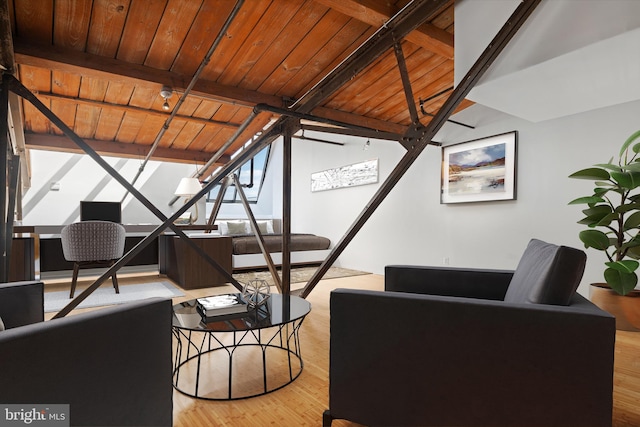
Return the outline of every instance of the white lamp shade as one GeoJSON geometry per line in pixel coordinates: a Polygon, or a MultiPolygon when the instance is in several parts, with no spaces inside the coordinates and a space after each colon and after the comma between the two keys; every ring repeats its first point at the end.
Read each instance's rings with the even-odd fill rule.
{"type": "Polygon", "coordinates": [[[202,188],[200,183],[197,178],[182,178],[178,186],[175,191],[175,196],[192,196],[198,193],[202,188]]]}

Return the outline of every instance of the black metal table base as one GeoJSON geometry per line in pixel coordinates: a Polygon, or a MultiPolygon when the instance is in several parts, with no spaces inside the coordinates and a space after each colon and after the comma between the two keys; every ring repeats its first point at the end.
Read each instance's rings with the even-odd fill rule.
{"type": "MultiPolygon", "coordinates": [[[[174,327],[173,332],[175,347],[173,379],[173,385],[176,390],[190,397],[209,400],[234,400],[260,396],[280,389],[291,383],[301,374],[303,367],[303,362],[300,349],[299,330],[304,318],[304,317],[280,325],[239,331],[201,331],[187,330],[174,327]],[[262,355],[262,386],[260,392],[250,392],[246,394],[239,392],[234,393],[233,381],[234,377],[234,356],[238,350],[245,347],[260,347],[262,355]],[[201,375],[213,375],[202,360],[208,355],[216,352],[225,352],[228,358],[227,383],[227,392],[225,397],[212,397],[210,392],[201,390],[201,375]],[[285,371],[282,376],[286,381],[275,381],[269,378],[269,357],[267,353],[269,349],[286,352],[287,362],[284,367],[285,371]],[[191,366],[191,372],[183,372],[187,366],[191,366]],[[233,338],[229,344],[224,338],[233,338]],[[186,390],[186,383],[191,390],[186,390]]],[[[278,366],[270,369],[282,368],[278,366]]]]}

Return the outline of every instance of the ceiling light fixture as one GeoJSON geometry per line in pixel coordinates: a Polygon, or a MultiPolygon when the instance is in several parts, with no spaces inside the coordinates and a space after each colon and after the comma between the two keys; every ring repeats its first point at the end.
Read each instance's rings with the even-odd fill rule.
{"type": "Polygon", "coordinates": [[[160,96],[164,99],[164,103],[163,103],[162,108],[165,112],[170,110],[170,105],[168,104],[168,100],[172,95],[173,92],[171,88],[167,86],[163,86],[160,92],[160,96]]]}

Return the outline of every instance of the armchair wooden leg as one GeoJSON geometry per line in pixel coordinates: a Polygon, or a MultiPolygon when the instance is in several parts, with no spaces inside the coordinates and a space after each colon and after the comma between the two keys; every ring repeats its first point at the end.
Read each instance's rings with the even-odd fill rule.
{"type": "Polygon", "coordinates": [[[112,281],[116,294],[119,294],[119,288],[117,280],[116,274],[113,274],[112,277],[112,281]]]}
{"type": "Polygon", "coordinates": [[[323,414],[323,427],[331,427],[332,422],[333,418],[331,415],[330,410],[325,410],[323,414]]]}
{"type": "MultiPolygon", "coordinates": [[[[119,287],[116,273],[115,273],[111,276],[112,280],[113,286],[115,290],[116,294],[119,294],[119,287]]],[[[113,265],[114,261],[110,264],[113,265]]]]}
{"type": "MultiPolygon", "coordinates": [[[[118,286],[118,278],[114,272],[111,276],[111,283],[113,283],[113,289],[115,289],[117,294],[121,293],[120,292],[120,288],[118,286]]],[[[111,261],[111,263],[109,265],[110,268],[114,263],[115,265],[115,261],[111,261]]]]}
{"type": "Polygon", "coordinates": [[[70,295],[71,300],[74,296],[75,291],[76,287],[78,274],[79,268],[79,263],[74,261],[74,265],[70,295]]]}

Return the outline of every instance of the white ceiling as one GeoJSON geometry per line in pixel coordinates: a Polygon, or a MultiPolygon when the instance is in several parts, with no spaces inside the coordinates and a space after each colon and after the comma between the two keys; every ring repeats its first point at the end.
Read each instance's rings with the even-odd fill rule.
{"type": "MultiPolygon", "coordinates": [[[[640,0],[543,0],[535,12],[468,96],[472,101],[533,122],[547,120],[640,99],[640,0]]],[[[460,81],[518,4],[520,0],[457,0],[455,12],[456,32],[455,65],[455,82],[460,81]]]]}

